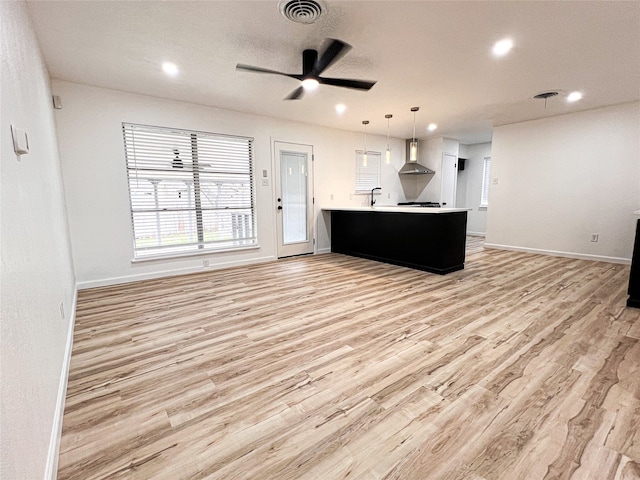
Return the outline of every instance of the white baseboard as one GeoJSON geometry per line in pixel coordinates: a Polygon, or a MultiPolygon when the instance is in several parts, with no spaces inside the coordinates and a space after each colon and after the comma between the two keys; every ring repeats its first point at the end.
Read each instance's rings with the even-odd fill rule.
{"type": "Polygon", "coordinates": [[[484,232],[479,232],[467,231],[466,234],[470,236],[476,236],[485,237],[486,235],[486,233],[484,232]]]}
{"type": "Polygon", "coordinates": [[[316,254],[320,254],[331,253],[331,248],[329,247],[330,248],[325,248],[317,249],[316,254]]]}
{"type": "Polygon", "coordinates": [[[273,256],[262,257],[245,260],[236,260],[227,262],[213,263],[209,267],[205,268],[201,266],[162,270],[148,273],[134,274],[125,276],[104,278],[102,279],[78,282],[77,285],[78,290],[119,284],[173,276],[200,273],[208,271],[267,262],[276,260],[277,258],[273,256]]]}
{"type": "Polygon", "coordinates": [[[67,387],[73,342],[78,292],[78,288],[76,288],[73,297],[69,320],[68,331],[59,384],[58,393],[50,440],[44,480],[56,480],[57,474],[60,445],[62,430],[67,387]]]}
{"type": "Polygon", "coordinates": [[[520,247],[487,243],[485,243],[484,247],[490,249],[506,250],[554,256],[587,260],[630,265],[632,260],[629,258],[615,257],[596,255],[559,251],[540,249],[520,247]]]}

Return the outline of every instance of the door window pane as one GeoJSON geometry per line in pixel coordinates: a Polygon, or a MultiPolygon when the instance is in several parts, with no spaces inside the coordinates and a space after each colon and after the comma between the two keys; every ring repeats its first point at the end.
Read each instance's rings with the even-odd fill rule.
{"type": "Polygon", "coordinates": [[[308,173],[307,158],[305,154],[290,152],[282,152],[280,162],[282,201],[282,216],[283,238],[284,244],[308,241],[307,218],[307,177],[308,173]]]}

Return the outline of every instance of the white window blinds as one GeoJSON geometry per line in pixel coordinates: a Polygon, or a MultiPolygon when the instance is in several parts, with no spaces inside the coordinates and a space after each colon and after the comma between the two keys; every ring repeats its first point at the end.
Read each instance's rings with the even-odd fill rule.
{"type": "Polygon", "coordinates": [[[364,151],[356,150],[355,161],[355,193],[362,193],[369,192],[376,187],[380,187],[380,176],[381,154],[380,152],[375,152],[367,151],[367,161],[365,166],[364,162],[364,151]]]}
{"type": "Polygon", "coordinates": [[[480,207],[488,207],[488,199],[489,189],[491,174],[491,157],[484,157],[483,181],[482,186],[481,202],[480,207]]]}
{"type": "Polygon", "coordinates": [[[177,255],[195,252],[238,248],[256,245],[252,155],[252,139],[168,128],[123,123],[123,129],[134,238],[135,258],[143,258],[159,255],[177,255]]]}

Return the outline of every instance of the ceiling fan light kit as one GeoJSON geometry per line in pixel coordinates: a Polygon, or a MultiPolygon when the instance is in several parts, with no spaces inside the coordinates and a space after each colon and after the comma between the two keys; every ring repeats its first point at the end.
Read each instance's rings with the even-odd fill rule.
{"type": "Polygon", "coordinates": [[[302,81],[302,87],[303,87],[305,91],[311,91],[315,90],[319,86],[319,82],[316,80],[312,78],[308,78],[302,81]]]}

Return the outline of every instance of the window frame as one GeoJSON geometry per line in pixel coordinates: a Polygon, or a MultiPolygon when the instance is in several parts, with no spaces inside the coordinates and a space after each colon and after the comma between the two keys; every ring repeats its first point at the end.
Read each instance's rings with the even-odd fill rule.
{"type": "Polygon", "coordinates": [[[488,208],[488,200],[491,176],[491,156],[486,156],[483,160],[483,169],[482,186],[480,204],[480,208],[488,208]]]}
{"type": "MultiPolygon", "coordinates": [[[[123,141],[127,181],[134,262],[228,252],[259,248],[257,234],[256,184],[252,137],[239,136],[169,127],[122,122],[123,141]],[[190,240],[162,245],[162,226],[151,227],[149,218],[138,221],[138,232],[145,229],[154,233],[151,237],[156,239],[157,245],[141,247],[141,236],[136,236],[136,215],[155,213],[156,224],[160,226],[161,214],[173,213],[173,208],[159,207],[155,184],[147,171],[157,169],[158,184],[165,182],[169,185],[184,182],[187,187],[188,207],[175,208],[176,216],[185,215],[189,220],[189,226],[184,233],[190,240]],[[173,149],[166,142],[175,142],[184,148],[186,142],[191,148],[178,161],[178,166],[173,159],[168,168],[167,151],[155,158],[144,157],[136,152],[135,140],[146,140],[151,146],[147,153],[160,146],[165,150],[173,149]],[[148,204],[135,206],[133,180],[139,182],[140,178],[154,185],[155,207],[150,209],[148,204]],[[215,200],[222,202],[214,207],[202,205],[201,192],[215,185],[220,190],[229,188],[240,193],[226,194],[215,200]],[[205,230],[207,223],[232,225],[220,230],[214,225],[208,236],[205,230]],[[232,148],[234,157],[226,166],[225,147],[232,148]],[[233,237],[220,239],[210,238],[221,234],[233,237]],[[155,134],[162,137],[158,144],[153,143],[155,134]],[[238,215],[242,216],[243,224],[238,228],[238,215]],[[152,139],[143,137],[148,134],[152,139]],[[229,182],[229,178],[238,179],[229,182]]],[[[164,222],[168,225],[177,220],[170,218],[164,222]]],[[[172,154],[178,159],[178,152],[174,149],[172,154]]],[[[139,197],[144,187],[136,192],[139,197]]]]}

